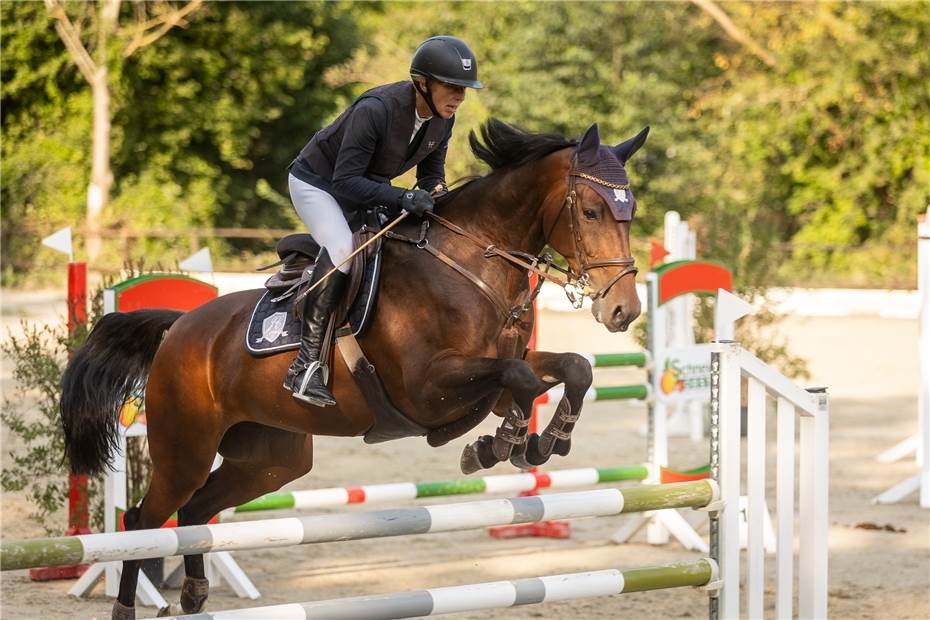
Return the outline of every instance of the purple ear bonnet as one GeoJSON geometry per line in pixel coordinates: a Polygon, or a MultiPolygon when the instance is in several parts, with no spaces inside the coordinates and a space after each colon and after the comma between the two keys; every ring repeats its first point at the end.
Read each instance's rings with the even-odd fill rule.
{"type": "Polygon", "coordinates": [[[581,175],[587,175],[611,185],[622,186],[629,186],[629,180],[624,167],[610,147],[601,144],[598,148],[596,162],[592,165],[583,165],[577,162],[575,170],[576,176],[575,183],[584,184],[595,190],[610,208],[615,220],[619,222],[632,221],[635,211],[636,202],[631,191],[628,187],[621,189],[608,186],[581,175]]]}

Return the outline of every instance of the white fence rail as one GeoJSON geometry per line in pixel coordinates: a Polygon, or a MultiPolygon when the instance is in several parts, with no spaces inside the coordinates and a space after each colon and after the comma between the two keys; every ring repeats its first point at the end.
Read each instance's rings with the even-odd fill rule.
{"type": "Polygon", "coordinates": [[[793,618],[795,492],[798,488],[798,618],[827,618],[828,489],[829,475],[829,401],[825,390],[803,390],[734,342],[717,342],[712,355],[711,402],[711,469],[720,486],[722,506],[711,519],[711,555],[719,560],[721,585],[719,596],[711,599],[710,618],[762,618],[765,606],[764,519],[766,511],[766,434],[770,399],[774,402],[776,442],[776,496],[777,528],[775,614],[778,618],[793,618]],[[740,582],[739,499],[742,494],[748,497],[747,517],[748,529],[745,612],[741,613],[740,582]],[[746,469],[741,465],[742,385],[746,381],[747,424],[746,469]]]}

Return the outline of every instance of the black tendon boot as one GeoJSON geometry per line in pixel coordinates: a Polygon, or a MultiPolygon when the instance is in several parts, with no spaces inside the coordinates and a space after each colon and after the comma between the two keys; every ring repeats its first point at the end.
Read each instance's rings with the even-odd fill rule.
{"type": "MultiPolygon", "coordinates": [[[[330,318],[341,298],[349,280],[349,276],[337,270],[311,292],[305,302],[302,318],[303,322],[300,349],[288,372],[284,385],[285,389],[292,390],[294,398],[321,407],[337,404],[326,384],[325,377],[325,362],[320,357],[330,318]]],[[[322,249],[317,259],[310,285],[314,285],[334,267],[326,250],[322,249]]]]}

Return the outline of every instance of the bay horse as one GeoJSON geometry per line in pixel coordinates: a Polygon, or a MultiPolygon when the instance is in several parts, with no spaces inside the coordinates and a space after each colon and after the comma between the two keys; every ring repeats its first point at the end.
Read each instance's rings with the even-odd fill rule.
{"type": "MultiPolygon", "coordinates": [[[[484,436],[466,448],[468,471],[511,458],[517,464],[538,464],[553,453],[568,454],[571,432],[593,378],[590,365],[581,355],[524,350],[532,315],[526,266],[549,245],[568,261],[567,276],[576,291],[593,290],[593,316],[610,331],[624,331],[640,312],[629,236],[634,203],[623,166],[645,141],[648,130],[614,147],[601,145],[596,124],[578,142],[553,134],[531,134],[493,118],[469,138],[474,154],[492,167],[490,173],[448,193],[440,202],[428,229],[419,222],[403,222],[395,239],[419,240],[415,243],[385,242],[381,292],[373,322],[357,343],[376,367],[392,404],[425,430],[431,445],[440,445],[472,429],[493,411],[505,418],[497,437],[484,436]],[[556,384],[565,384],[564,400],[542,436],[525,434],[534,398],[556,384]],[[516,345],[500,351],[502,331],[519,330],[516,345]],[[424,250],[427,243],[456,265],[455,269],[424,250]]],[[[340,353],[335,352],[331,380],[337,406],[318,409],[296,400],[280,386],[293,354],[256,358],[245,350],[245,329],[262,290],[227,294],[191,311],[145,310],[104,315],[69,364],[62,379],[61,416],[69,464],[75,473],[100,473],[107,466],[117,437],[119,409],[134,392],[144,387],[152,476],[142,503],[126,512],[126,530],[158,528],[176,511],[180,526],[204,524],[217,513],[278,489],[312,469],[312,435],[357,437],[373,426],[373,416],[340,353]],[[223,456],[221,467],[210,472],[216,453],[223,456]]],[[[185,614],[202,610],[208,594],[202,554],[184,557],[186,575],[180,602],[185,614]]],[[[133,619],[139,561],[125,561],[112,618],[133,619]]]]}

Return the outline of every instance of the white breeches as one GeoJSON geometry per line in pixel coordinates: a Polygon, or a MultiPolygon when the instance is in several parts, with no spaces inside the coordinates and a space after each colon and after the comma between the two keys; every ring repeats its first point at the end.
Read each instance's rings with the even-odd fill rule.
{"type": "MultiPolygon", "coordinates": [[[[331,261],[337,265],[352,253],[352,234],[342,210],[332,195],[289,174],[288,179],[290,196],[298,215],[305,225],[309,232],[320,246],[327,249],[331,261]]],[[[350,262],[338,268],[341,272],[348,273],[350,269],[350,262]]]]}

